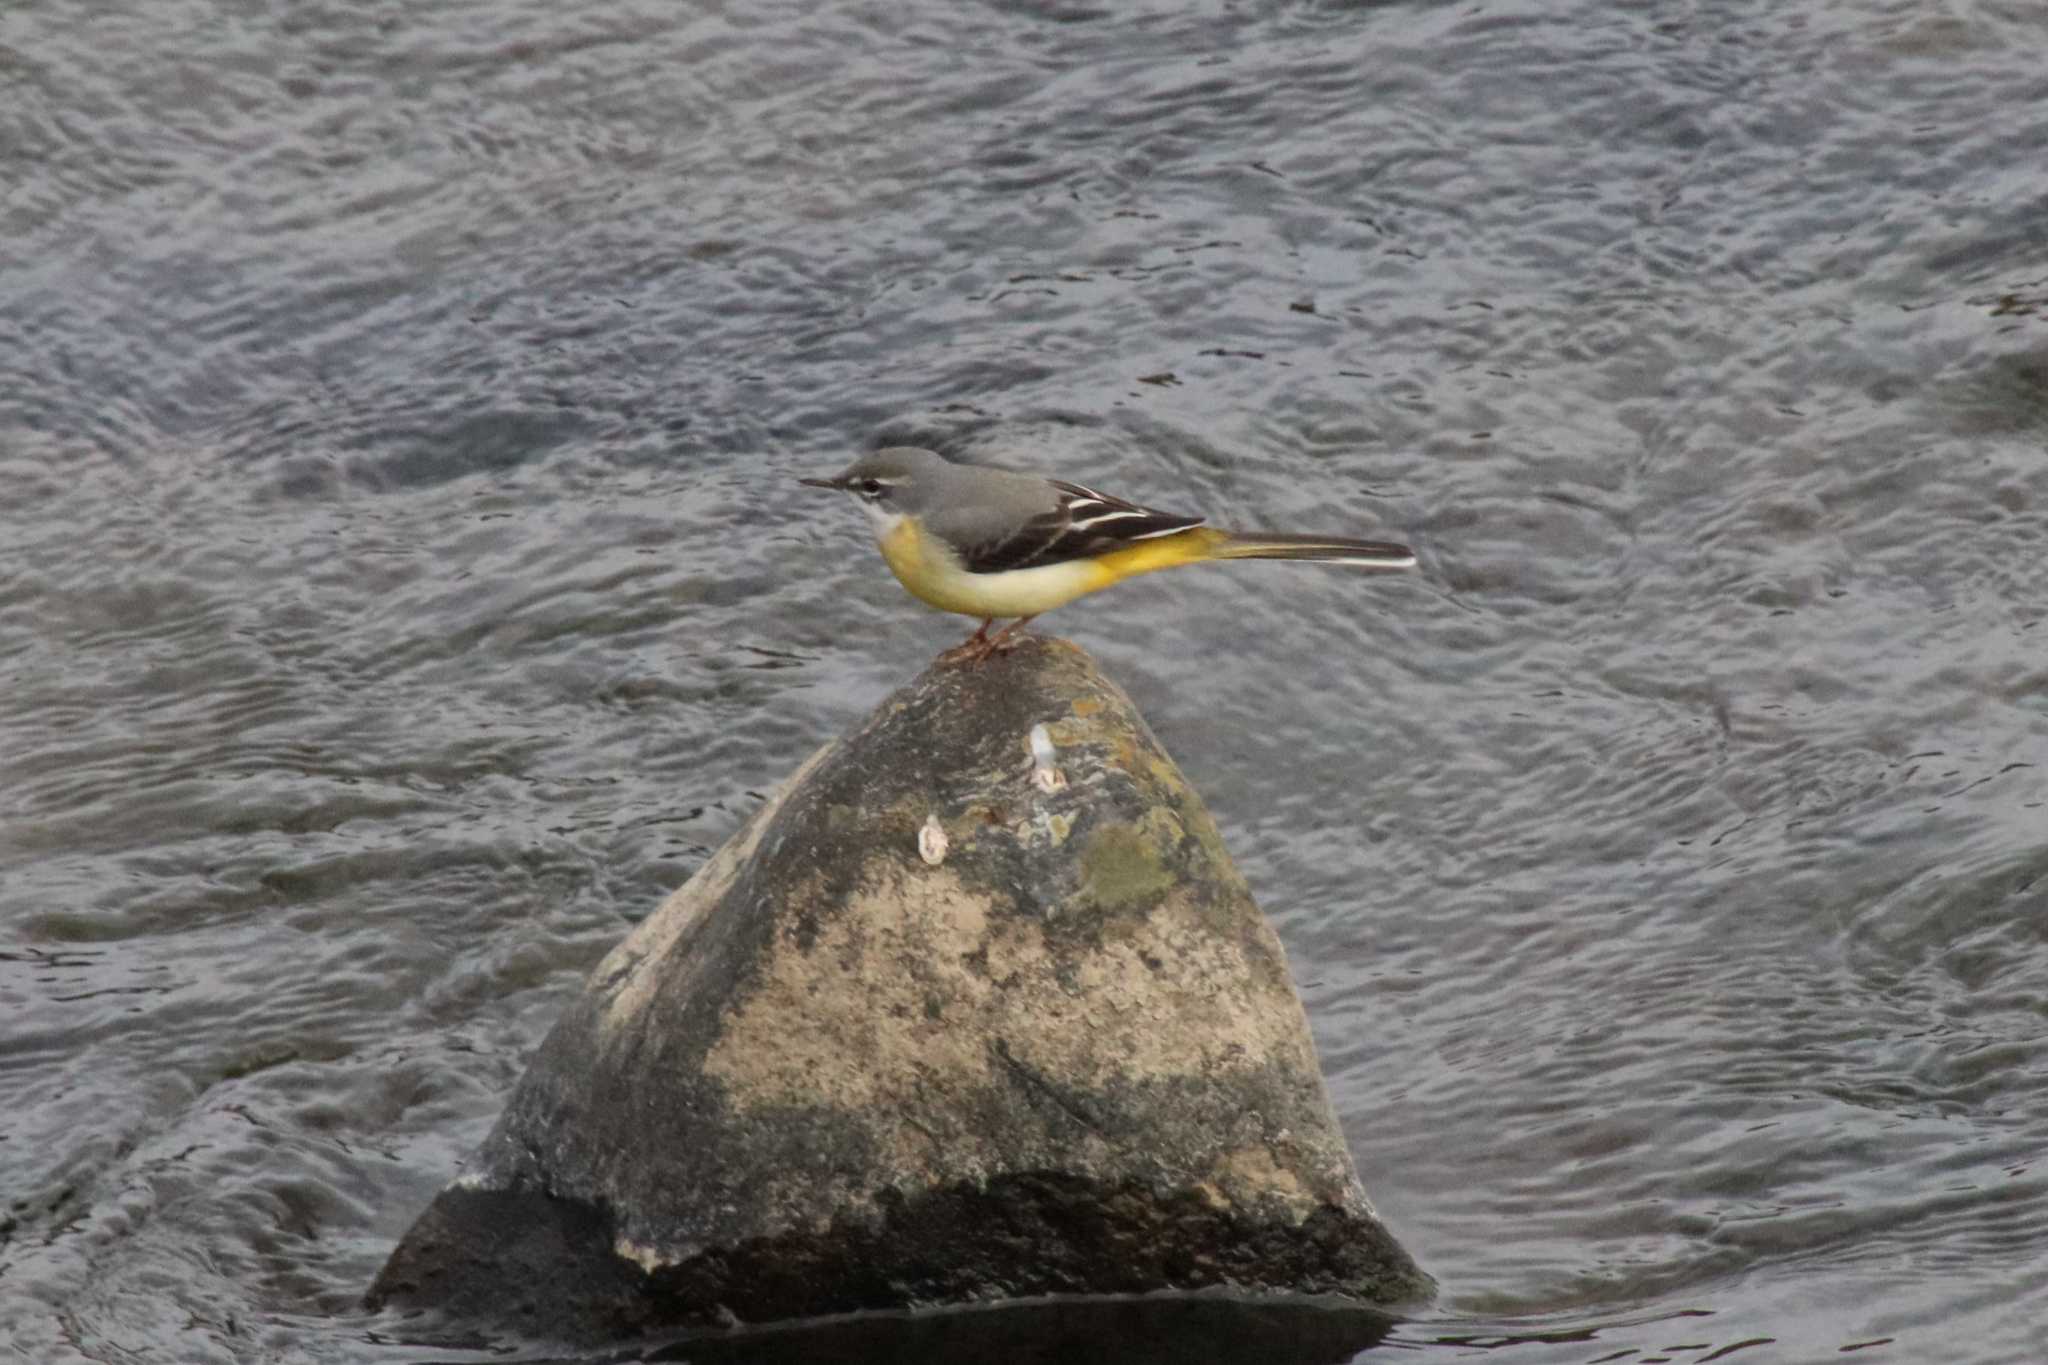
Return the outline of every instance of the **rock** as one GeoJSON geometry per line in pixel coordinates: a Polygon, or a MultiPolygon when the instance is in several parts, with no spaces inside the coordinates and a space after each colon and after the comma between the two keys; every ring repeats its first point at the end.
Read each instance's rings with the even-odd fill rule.
{"type": "Polygon", "coordinates": [[[1034,639],[979,666],[935,666],[802,766],[722,850],[608,956],[547,1039],[470,1167],[419,1218],[370,1289],[369,1304],[430,1308],[548,1337],[597,1342],[717,1319],[763,1321],[870,1308],[1221,1286],[1397,1305],[1426,1297],[1431,1283],[1373,1215],[1335,1121],[1280,946],[1234,867],[1206,810],[1125,697],[1071,644],[1034,639]]]}

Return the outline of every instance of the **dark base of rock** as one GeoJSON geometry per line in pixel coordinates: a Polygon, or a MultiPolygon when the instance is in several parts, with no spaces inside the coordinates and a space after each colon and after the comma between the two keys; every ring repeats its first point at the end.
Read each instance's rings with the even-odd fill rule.
{"type": "Polygon", "coordinates": [[[531,1191],[496,1191],[450,1186],[437,1196],[381,1271],[364,1298],[367,1309],[431,1304],[453,1322],[491,1322],[534,1339],[576,1342],[630,1337],[663,1320],[648,1311],[646,1277],[635,1264],[613,1255],[612,1218],[592,1205],[531,1191]]]}
{"type": "MultiPolygon", "coordinates": [[[[1396,1319],[1354,1303],[1294,1297],[1248,1297],[1216,1292],[1050,1298],[935,1309],[880,1311],[818,1319],[665,1335],[637,1345],[557,1357],[518,1356],[527,1365],[647,1365],[653,1362],[687,1362],[691,1365],[924,1365],[1182,1365],[1342,1365],[1383,1342],[1396,1319]]],[[[503,1352],[505,1345],[490,1337],[467,1334],[455,1339],[402,1339],[392,1344],[469,1352],[503,1352]]]]}
{"type": "Polygon", "coordinates": [[[368,1307],[430,1303],[456,1319],[491,1318],[532,1338],[576,1342],[616,1341],[691,1325],[807,1318],[922,1303],[965,1303],[1068,1294],[1133,1294],[1214,1289],[1356,1296],[1367,1285],[1379,1304],[1426,1298],[1431,1283],[1378,1223],[1327,1205],[1299,1225],[1264,1224],[1188,1192],[1159,1193],[1130,1184],[1109,1188],[1069,1175],[1048,1173],[1005,1176],[982,1186],[949,1188],[911,1199],[885,1192],[874,1220],[839,1220],[821,1232],[788,1233],[646,1272],[615,1253],[612,1219],[597,1207],[536,1192],[451,1188],[441,1194],[370,1289],[368,1307]]]}
{"type": "Polygon", "coordinates": [[[1223,1295],[1152,1295],[1141,1297],[1072,1298],[930,1312],[884,1313],[694,1337],[647,1350],[629,1359],[712,1365],[906,1365],[1172,1365],[1341,1365],[1382,1342],[1392,1320],[1369,1309],[1303,1300],[1251,1300],[1223,1295]]]}

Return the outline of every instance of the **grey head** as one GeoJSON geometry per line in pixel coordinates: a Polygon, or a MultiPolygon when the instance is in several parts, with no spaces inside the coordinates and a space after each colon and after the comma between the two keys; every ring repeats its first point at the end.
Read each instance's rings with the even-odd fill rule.
{"type": "Polygon", "coordinates": [[[804,485],[849,493],[873,515],[891,516],[922,513],[932,505],[949,475],[958,472],[958,467],[931,450],[913,447],[888,447],[864,455],[837,474],[827,478],[803,478],[798,481],[804,485]]]}
{"type": "Polygon", "coordinates": [[[871,452],[830,478],[800,480],[806,485],[846,492],[860,505],[878,539],[887,537],[906,517],[913,518],[929,533],[965,553],[984,543],[1005,541],[1038,520],[1058,516],[1062,506],[1059,488],[1040,477],[980,466],[956,465],[929,449],[894,447],[871,452]]]}

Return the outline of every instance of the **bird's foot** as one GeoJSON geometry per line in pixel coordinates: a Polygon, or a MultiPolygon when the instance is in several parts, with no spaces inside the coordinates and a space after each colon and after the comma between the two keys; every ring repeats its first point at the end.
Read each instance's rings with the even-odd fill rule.
{"type": "Polygon", "coordinates": [[[1008,651],[1023,643],[1024,637],[1018,633],[1033,617],[1027,616],[1016,619],[988,639],[985,648],[985,655],[1008,651]]]}
{"type": "Polygon", "coordinates": [[[934,661],[946,664],[976,662],[986,658],[991,651],[991,643],[987,632],[994,622],[992,617],[981,621],[976,631],[961,644],[941,652],[934,661]]]}
{"type": "Polygon", "coordinates": [[[984,620],[979,628],[963,643],[941,653],[936,662],[948,664],[978,664],[998,653],[1006,652],[1016,647],[1024,638],[1015,633],[1033,617],[1024,617],[1013,621],[992,636],[987,633],[994,619],[984,620]]]}

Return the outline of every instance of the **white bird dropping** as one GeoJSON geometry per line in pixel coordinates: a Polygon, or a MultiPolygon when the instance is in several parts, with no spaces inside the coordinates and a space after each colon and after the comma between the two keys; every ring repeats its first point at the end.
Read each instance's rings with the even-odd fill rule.
{"type": "Polygon", "coordinates": [[[1049,793],[1062,789],[1066,784],[1065,776],[1055,767],[1055,749],[1047,727],[1043,722],[1033,725],[1029,733],[1029,743],[1033,761],[1033,778],[1042,791],[1049,793]]]}
{"type": "Polygon", "coordinates": [[[949,840],[936,815],[932,813],[920,829],[917,842],[920,856],[925,863],[935,867],[942,864],[948,852],[949,840]]]}

